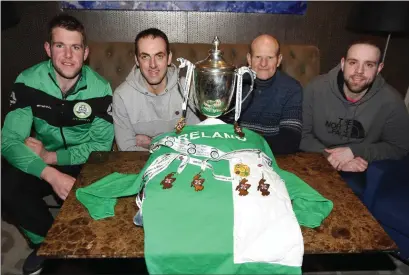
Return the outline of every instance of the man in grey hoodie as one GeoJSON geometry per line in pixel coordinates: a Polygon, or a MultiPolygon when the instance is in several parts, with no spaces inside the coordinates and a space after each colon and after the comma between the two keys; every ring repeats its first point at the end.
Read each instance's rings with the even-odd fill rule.
{"type": "MultiPolygon", "coordinates": [[[[175,65],[171,63],[172,59],[172,54],[170,50],[168,38],[165,33],[155,28],[150,28],[141,32],[136,36],[135,43],[135,58],[136,64],[124,82],[116,88],[113,97],[113,117],[116,142],[120,151],[147,151],[152,138],[157,135],[173,130],[177,122],[182,115],[182,89],[179,84],[179,80],[178,71],[175,65]]],[[[193,111],[188,107],[187,120],[187,124],[196,124],[200,121],[193,111]]]]}
{"type": "Polygon", "coordinates": [[[396,90],[387,83],[380,74],[383,67],[381,60],[381,51],[377,46],[369,42],[359,42],[351,45],[348,49],[346,56],[341,59],[341,64],[337,66],[328,73],[317,77],[305,88],[303,104],[303,127],[302,138],[300,146],[301,150],[311,152],[324,152],[332,166],[339,171],[354,172],[361,172],[365,171],[369,163],[377,160],[400,159],[409,153],[409,116],[402,99],[396,90]]]}

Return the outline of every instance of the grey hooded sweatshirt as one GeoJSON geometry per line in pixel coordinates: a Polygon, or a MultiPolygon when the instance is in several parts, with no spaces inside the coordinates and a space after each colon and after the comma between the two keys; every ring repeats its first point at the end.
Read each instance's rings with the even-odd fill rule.
{"type": "MultiPolygon", "coordinates": [[[[388,159],[398,159],[409,153],[409,116],[402,99],[398,92],[386,82],[382,76],[378,75],[370,88],[363,98],[354,103],[350,102],[344,97],[337,80],[340,69],[340,64],[327,74],[319,76],[306,86],[304,91],[303,110],[303,128],[300,149],[309,152],[323,152],[325,148],[350,147],[355,157],[359,156],[368,161],[388,159]]],[[[341,81],[343,86],[343,77],[341,81]]]]}
{"type": "MultiPolygon", "coordinates": [[[[183,90],[178,84],[178,73],[175,65],[171,64],[167,71],[167,84],[165,90],[160,94],[156,95],[150,92],[147,88],[143,77],[139,69],[135,66],[121,85],[116,88],[113,97],[113,116],[116,142],[120,151],[147,151],[146,149],[136,146],[136,135],[141,134],[154,137],[165,132],[172,131],[182,114],[183,90]]],[[[187,118],[187,124],[196,124],[200,122],[199,118],[195,114],[190,107],[188,107],[187,118]]]]}

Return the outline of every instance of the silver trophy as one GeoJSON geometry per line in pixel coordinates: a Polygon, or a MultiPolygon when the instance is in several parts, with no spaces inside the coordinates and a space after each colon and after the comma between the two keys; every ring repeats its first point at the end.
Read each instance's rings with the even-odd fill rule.
{"type": "Polygon", "coordinates": [[[251,77],[251,84],[250,89],[243,101],[249,96],[253,88],[254,80],[256,76],[255,72],[248,67],[244,66],[239,68],[227,63],[223,58],[223,53],[219,48],[220,42],[217,36],[213,39],[213,49],[209,50],[209,54],[207,58],[194,64],[183,58],[176,59],[181,63],[179,68],[183,68],[187,67],[186,77],[184,85],[184,90],[183,94],[184,100],[182,108],[183,110],[183,116],[176,127],[176,131],[180,132],[185,124],[184,120],[186,113],[187,105],[192,84],[194,88],[192,96],[193,102],[195,106],[204,116],[214,118],[230,112],[235,109],[235,126],[238,126],[237,121],[240,115],[242,100],[242,92],[243,74],[248,73],[251,77]],[[234,94],[236,94],[236,98],[235,107],[228,110],[234,94]]]}

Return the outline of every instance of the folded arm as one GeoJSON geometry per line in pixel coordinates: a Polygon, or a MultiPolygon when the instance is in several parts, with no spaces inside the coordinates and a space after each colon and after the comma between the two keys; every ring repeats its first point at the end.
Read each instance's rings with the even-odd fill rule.
{"type": "Polygon", "coordinates": [[[302,126],[302,103],[303,97],[301,85],[287,92],[289,96],[287,101],[283,109],[279,127],[279,134],[269,137],[265,137],[272,150],[276,154],[289,154],[297,152],[299,148],[301,138],[302,126]]]}
{"type": "Polygon", "coordinates": [[[21,83],[14,83],[13,90],[10,95],[10,111],[6,116],[1,135],[1,147],[2,156],[13,166],[29,174],[40,177],[41,173],[47,165],[43,160],[43,159],[36,154],[24,143],[26,138],[29,137],[33,121],[33,115],[29,100],[28,101],[25,92],[26,86],[21,83]]]}
{"type": "Polygon", "coordinates": [[[1,149],[2,155],[11,165],[21,170],[22,171],[40,178],[41,173],[47,165],[42,158],[33,152],[24,142],[27,137],[29,137],[33,119],[31,107],[25,107],[16,109],[7,114],[2,131],[1,149]]]}
{"type": "Polygon", "coordinates": [[[136,134],[133,129],[129,116],[122,98],[120,97],[119,93],[114,93],[113,100],[113,118],[115,134],[115,139],[117,144],[120,151],[141,151],[145,149],[141,146],[137,146],[136,141],[136,134]]]}
{"type": "Polygon", "coordinates": [[[86,162],[90,154],[94,151],[110,151],[112,147],[112,143],[114,136],[114,131],[112,123],[104,119],[96,116],[93,122],[89,131],[89,140],[83,143],[77,145],[71,146],[67,149],[57,150],[56,154],[57,156],[57,165],[73,165],[82,164],[86,162]]]}
{"type": "Polygon", "coordinates": [[[377,160],[392,159],[399,159],[408,154],[409,150],[409,116],[403,103],[393,107],[383,127],[381,139],[379,142],[371,144],[350,144],[349,146],[355,156],[360,156],[369,162],[377,160]]]}
{"type": "Polygon", "coordinates": [[[111,151],[114,134],[114,128],[112,118],[112,91],[110,85],[106,83],[106,89],[103,94],[104,96],[93,98],[95,116],[89,129],[87,137],[83,140],[79,140],[77,145],[72,145],[67,149],[61,149],[56,151],[57,163],[59,165],[73,165],[82,164],[86,162],[90,154],[94,151],[111,151]]]}

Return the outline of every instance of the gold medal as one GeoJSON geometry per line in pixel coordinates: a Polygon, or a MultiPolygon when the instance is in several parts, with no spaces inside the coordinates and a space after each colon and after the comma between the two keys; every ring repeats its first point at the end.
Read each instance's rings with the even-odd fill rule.
{"type": "Polygon", "coordinates": [[[180,134],[186,124],[186,121],[184,117],[182,116],[178,121],[175,127],[176,133],[176,134],[180,134]]]}
{"type": "Polygon", "coordinates": [[[234,130],[235,134],[236,134],[241,138],[245,136],[245,135],[242,130],[242,129],[239,125],[237,121],[235,121],[234,124],[234,130]]]}
{"type": "Polygon", "coordinates": [[[250,175],[250,167],[247,165],[240,163],[241,164],[236,164],[234,167],[234,173],[242,178],[247,177],[250,175]]]}

